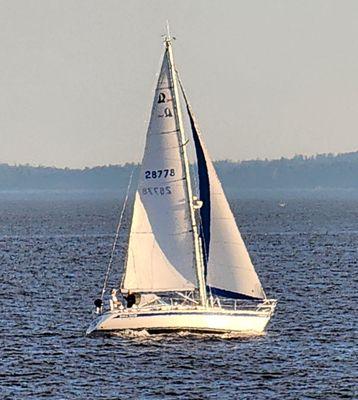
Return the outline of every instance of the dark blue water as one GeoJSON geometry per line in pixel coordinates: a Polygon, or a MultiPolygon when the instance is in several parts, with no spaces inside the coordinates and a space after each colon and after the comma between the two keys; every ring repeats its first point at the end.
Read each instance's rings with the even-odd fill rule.
{"type": "MultiPolygon", "coordinates": [[[[1,399],[218,399],[353,399],[357,393],[356,333],[358,229],[358,200],[289,200],[286,207],[279,207],[276,200],[245,200],[232,202],[238,221],[267,294],[279,300],[278,307],[265,336],[250,338],[233,338],[209,336],[174,335],[97,338],[86,338],[84,333],[92,318],[92,303],[100,291],[108,261],[120,205],[116,200],[69,198],[36,199],[33,195],[27,199],[12,199],[7,196],[0,199],[0,299],[1,321],[0,330],[1,346],[0,371],[1,399]]],[[[119,247],[111,285],[118,281],[121,252],[119,247]]]]}

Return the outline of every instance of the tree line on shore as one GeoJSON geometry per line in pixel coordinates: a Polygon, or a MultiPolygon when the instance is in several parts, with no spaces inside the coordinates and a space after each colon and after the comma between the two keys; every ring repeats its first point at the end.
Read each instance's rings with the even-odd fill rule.
{"type": "MultiPolygon", "coordinates": [[[[238,162],[225,160],[215,162],[216,169],[225,189],[229,191],[243,189],[281,189],[358,189],[358,151],[336,155],[330,154],[323,154],[310,157],[298,155],[290,159],[284,158],[273,160],[255,160],[238,162]]],[[[127,186],[130,175],[134,168],[135,174],[139,174],[139,165],[130,163],[122,165],[111,165],[80,169],[76,169],[23,165],[16,165],[0,164],[0,190],[116,190],[124,190],[127,186]]]]}

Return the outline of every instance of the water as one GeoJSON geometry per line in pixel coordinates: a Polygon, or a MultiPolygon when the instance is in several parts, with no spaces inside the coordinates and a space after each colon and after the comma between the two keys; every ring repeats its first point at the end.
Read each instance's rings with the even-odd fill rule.
{"type": "MultiPolygon", "coordinates": [[[[245,239],[267,293],[279,300],[277,311],[271,321],[266,335],[254,338],[181,334],[150,336],[138,334],[106,338],[88,338],[83,335],[91,319],[92,303],[100,291],[108,261],[120,205],[116,200],[95,198],[91,199],[53,197],[50,201],[32,196],[26,199],[5,197],[0,199],[0,302],[2,321],[0,327],[1,348],[0,367],[1,399],[218,399],[353,399],[357,393],[357,362],[354,347],[356,343],[356,316],[358,225],[358,200],[288,200],[286,207],[279,207],[276,200],[240,200],[232,203],[245,239]]],[[[120,278],[117,264],[111,286],[120,278]]],[[[119,248],[116,260],[122,255],[119,248]]]]}

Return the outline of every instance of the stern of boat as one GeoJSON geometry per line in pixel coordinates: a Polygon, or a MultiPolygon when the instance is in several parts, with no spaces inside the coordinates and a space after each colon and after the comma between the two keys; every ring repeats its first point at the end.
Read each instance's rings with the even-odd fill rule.
{"type": "Polygon", "coordinates": [[[108,324],[108,323],[115,315],[115,313],[110,312],[106,312],[106,313],[99,315],[93,320],[89,326],[86,331],[86,336],[90,336],[96,332],[103,330],[104,326],[108,324]]]}

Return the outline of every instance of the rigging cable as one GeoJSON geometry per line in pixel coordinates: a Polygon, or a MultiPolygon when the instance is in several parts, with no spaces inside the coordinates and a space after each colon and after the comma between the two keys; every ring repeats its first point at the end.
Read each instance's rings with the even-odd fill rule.
{"type": "Polygon", "coordinates": [[[104,294],[107,287],[109,277],[113,262],[115,252],[117,243],[118,241],[119,233],[122,222],[122,221],[127,204],[132,180],[136,166],[134,165],[130,175],[129,182],[127,187],[126,194],[123,204],[118,223],[117,225],[115,237],[113,242],[111,254],[104,281],[101,296],[101,300],[103,301],[104,294]]]}

